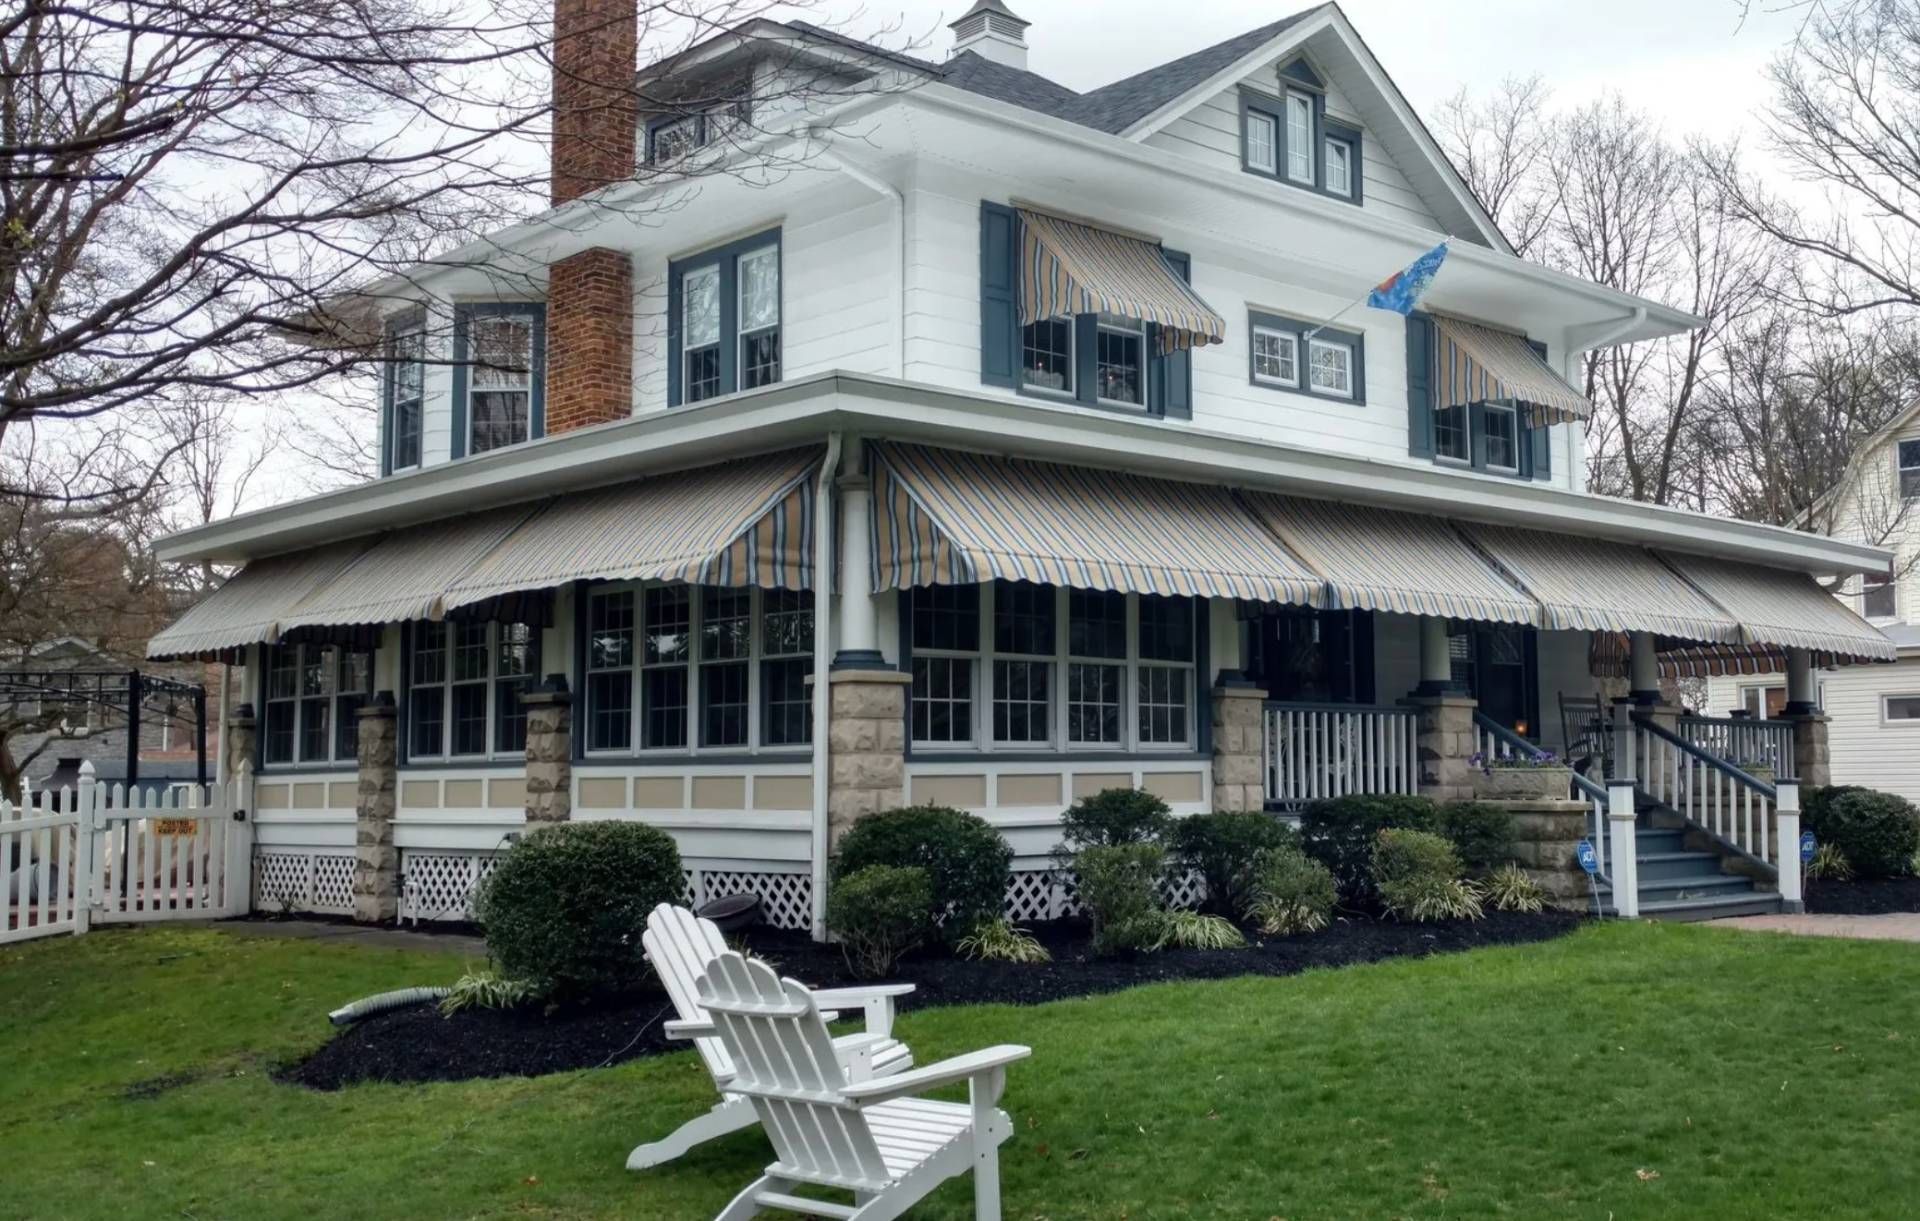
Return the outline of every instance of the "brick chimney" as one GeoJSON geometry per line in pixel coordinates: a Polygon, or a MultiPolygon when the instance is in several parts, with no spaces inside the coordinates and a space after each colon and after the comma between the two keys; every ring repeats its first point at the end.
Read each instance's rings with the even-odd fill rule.
{"type": "MultiPolygon", "coordinates": [[[[555,0],[551,200],[556,206],[633,175],[637,156],[638,111],[634,85],[637,45],[637,0],[555,0]]],[[[631,256],[624,251],[596,246],[549,266],[546,431],[551,435],[627,417],[632,411],[633,279],[631,256]]]]}

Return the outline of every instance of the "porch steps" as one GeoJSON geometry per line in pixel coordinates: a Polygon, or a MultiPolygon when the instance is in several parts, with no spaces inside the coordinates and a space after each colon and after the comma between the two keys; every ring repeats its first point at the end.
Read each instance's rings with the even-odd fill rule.
{"type": "MultiPolygon", "coordinates": [[[[1639,875],[1639,911],[1642,918],[1681,921],[1693,921],[1778,912],[1782,908],[1778,894],[1760,888],[1748,876],[1723,872],[1719,854],[1687,849],[1684,828],[1653,826],[1652,817],[1665,811],[1651,807],[1643,809],[1635,828],[1635,852],[1639,875]]],[[[1601,913],[1616,916],[1611,887],[1602,885],[1598,892],[1601,913]]]]}

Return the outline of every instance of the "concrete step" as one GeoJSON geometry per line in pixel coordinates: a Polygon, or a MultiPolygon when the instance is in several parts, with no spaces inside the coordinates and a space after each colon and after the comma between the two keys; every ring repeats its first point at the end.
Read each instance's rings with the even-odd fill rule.
{"type": "Polygon", "coordinates": [[[1640,903],[1643,913],[1652,904],[1697,899],[1731,899],[1756,892],[1751,879],[1733,875],[1715,875],[1711,877],[1692,877],[1649,881],[1643,878],[1640,887],[1640,903]]]}
{"type": "Polygon", "coordinates": [[[1640,914],[1643,918],[1688,922],[1749,915],[1776,914],[1782,910],[1780,897],[1776,893],[1754,891],[1734,896],[1641,903],[1640,914]]]}
{"type": "Polygon", "coordinates": [[[1650,882],[1669,879],[1714,877],[1723,876],[1720,866],[1720,859],[1716,854],[1704,852],[1672,851],[1647,852],[1636,852],[1639,878],[1643,886],[1650,882]]]}
{"type": "Polygon", "coordinates": [[[1635,839],[1636,856],[1683,852],[1685,831],[1678,828],[1666,829],[1636,828],[1635,839]]]}

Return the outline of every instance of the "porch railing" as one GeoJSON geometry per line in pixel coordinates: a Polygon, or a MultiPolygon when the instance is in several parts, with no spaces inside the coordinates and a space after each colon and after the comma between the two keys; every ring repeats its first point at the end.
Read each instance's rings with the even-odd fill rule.
{"type": "Polygon", "coordinates": [[[1634,721],[1635,775],[1643,791],[1745,856],[1771,868],[1778,867],[1778,847],[1773,834],[1776,788],[1740,767],[1646,720],[1634,721]]]}
{"type": "MultiPolygon", "coordinates": [[[[1476,710],[1474,717],[1474,737],[1476,751],[1482,759],[1492,763],[1537,755],[1542,748],[1476,710]]],[[[1606,788],[1573,771],[1572,782],[1588,805],[1588,838],[1594,847],[1601,879],[1607,879],[1607,860],[1606,823],[1608,800],[1606,788]]]]}
{"type": "Polygon", "coordinates": [[[1291,809],[1312,801],[1357,794],[1413,794],[1418,792],[1417,723],[1415,712],[1402,707],[1269,702],[1265,707],[1263,749],[1267,804],[1291,809]]]}
{"type": "Polygon", "coordinates": [[[1777,775],[1792,775],[1793,727],[1790,723],[1754,719],[1687,716],[1679,719],[1678,735],[1705,752],[1742,768],[1759,767],[1770,769],[1777,775]]]}

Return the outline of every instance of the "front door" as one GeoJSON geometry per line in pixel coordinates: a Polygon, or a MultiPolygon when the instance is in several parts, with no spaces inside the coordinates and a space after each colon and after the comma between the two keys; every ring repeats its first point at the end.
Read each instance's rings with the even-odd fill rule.
{"type": "Polygon", "coordinates": [[[1537,741],[1539,732],[1537,661],[1537,637],[1534,629],[1515,625],[1476,624],[1462,625],[1452,639],[1454,680],[1476,698],[1480,712],[1499,724],[1537,741]]]}

